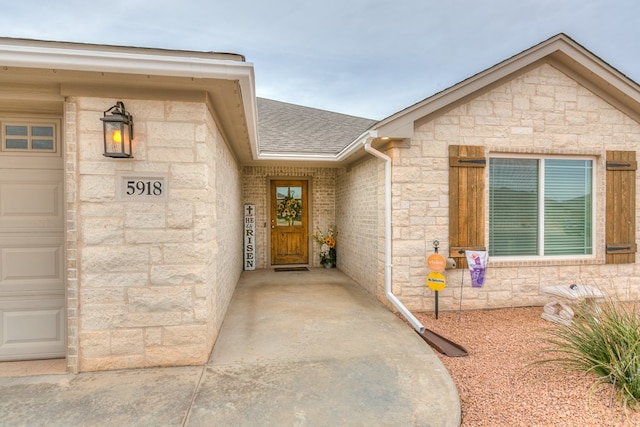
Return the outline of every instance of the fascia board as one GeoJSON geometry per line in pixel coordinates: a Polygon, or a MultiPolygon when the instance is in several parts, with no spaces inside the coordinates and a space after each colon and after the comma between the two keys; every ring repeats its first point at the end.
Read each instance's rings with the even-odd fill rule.
{"type": "Polygon", "coordinates": [[[255,159],[258,157],[258,145],[259,141],[258,136],[258,122],[257,105],[255,85],[254,69],[251,64],[249,68],[242,69],[246,71],[242,78],[238,78],[244,110],[251,153],[252,158],[255,159]]]}
{"type": "Polygon", "coordinates": [[[418,103],[382,120],[374,126],[381,134],[386,134],[392,129],[412,129],[414,122],[459,100],[519,70],[528,65],[533,63],[558,50],[556,45],[548,45],[533,52],[527,53],[526,57],[518,56],[509,59],[489,69],[475,75],[418,103]]]}
{"type": "Polygon", "coordinates": [[[640,104],[640,87],[637,83],[598,57],[586,50],[582,49],[578,50],[560,50],[565,57],[555,54],[550,56],[567,68],[581,68],[587,72],[581,74],[593,82],[599,80],[619,91],[640,104]]]}
{"type": "Polygon", "coordinates": [[[295,161],[312,161],[331,162],[335,162],[339,161],[338,156],[331,154],[301,153],[283,153],[273,152],[267,153],[261,152],[256,160],[272,160],[295,161]]]}
{"type": "Polygon", "coordinates": [[[592,73],[594,77],[601,79],[640,103],[640,94],[637,84],[580,45],[564,35],[559,35],[548,40],[533,48],[512,57],[451,87],[440,92],[377,123],[374,127],[381,135],[398,136],[404,135],[391,135],[412,128],[414,123],[422,118],[454,103],[537,62],[549,58],[564,56],[575,62],[574,67],[581,67],[592,73]]]}
{"type": "Polygon", "coordinates": [[[239,61],[212,59],[195,56],[173,55],[169,53],[159,54],[143,50],[139,53],[111,51],[56,47],[13,44],[0,44],[0,56],[2,65],[29,68],[39,68],[94,72],[108,72],[117,73],[212,79],[224,79],[231,80],[252,77],[253,64],[239,61]]]}
{"type": "Polygon", "coordinates": [[[255,159],[257,155],[257,112],[254,69],[253,64],[236,60],[224,60],[185,55],[171,55],[170,51],[157,53],[153,50],[142,50],[138,52],[132,52],[135,48],[130,48],[119,51],[115,49],[110,50],[72,47],[55,47],[27,42],[15,42],[11,43],[0,43],[0,66],[40,69],[52,69],[91,72],[190,78],[196,79],[233,80],[239,82],[252,153],[255,159]]]}
{"type": "Polygon", "coordinates": [[[271,152],[267,153],[263,152],[259,155],[258,160],[280,160],[303,161],[317,161],[333,163],[338,163],[342,162],[361,149],[366,141],[377,136],[377,131],[368,130],[363,133],[342,150],[336,154],[304,153],[285,153],[271,152]]]}
{"type": "MultiPolygon", "coordinates": [[[[342,162],[358,151],[363,140],[372,136],[396,139],[412,138],[416,121],[453,104],[529,67],[546,60],[552,63],[559,61],[568,66],[585,70],[591,74],[591,79],[597,79],[607,83],[626,95],[640,105],[640,92],[636,83],[619,72],[595,55],[568,37],[561,34],[537,45],[430,97],[379,122],[352,142],[335,156],[326,156],[323,160],[338,162],[342,162]]],[[[311,158],[311,155],[283,155],[272,153],[269,157],[294,158],[302,160],[311,158]]]]}
{"type": "Polygon", "coordinates": [[[370,140],[375,139],[378,135],[378,131],[370,129],[364,132],[360,135],[352,142],[348,145],[340,152],[336,156],[337,160],[341,161],[345,160],[355,153],[364,148],[364,144],[370,140]]]}

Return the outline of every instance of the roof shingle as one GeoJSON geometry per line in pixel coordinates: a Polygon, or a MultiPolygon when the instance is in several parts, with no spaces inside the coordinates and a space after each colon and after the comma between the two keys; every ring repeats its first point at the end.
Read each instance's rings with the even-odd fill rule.
{"type": "Polygon", "coordinates": [[[378,121],[283,102],[262,98],[257,98],[259,151],[263,153],[293,153],[336,154],[352,142],[378,121]]]}

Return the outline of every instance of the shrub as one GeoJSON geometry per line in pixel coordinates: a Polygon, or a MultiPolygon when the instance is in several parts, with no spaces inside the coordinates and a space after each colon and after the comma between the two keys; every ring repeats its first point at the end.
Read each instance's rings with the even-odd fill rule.
{"type": "Polygon", "coordinates": [[[546,342],[551,345],[543,351],[551,357],[540,362],[558,362],[573,370],[593,372],[597,377],[594,383],[594,388],[609,382],[615,386],[617,396],[622,402],[624,407],[638,408],[640,401],[640,317],[636,305],[617,302],[610,300],[597,306],[586,304],[579,305],[575,310],[576,314],[570,325],[556,324],[546,331],[546,342]]]}

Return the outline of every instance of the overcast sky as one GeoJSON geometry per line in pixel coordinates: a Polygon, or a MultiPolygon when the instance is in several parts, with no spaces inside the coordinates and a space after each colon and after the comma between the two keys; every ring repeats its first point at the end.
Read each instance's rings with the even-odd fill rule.
{"type": "Polygon", "coordinates": [[[0,36],[33,39],[176,49],[240,53],[255,67],[257,96],[375,119],[382,119],[561,32],[565,33],[636,82],[640,82],[640,0],[317,0],[107,0],[102,2],[82,0],[18,0],[4,3],[0,17],[0,36]]]}

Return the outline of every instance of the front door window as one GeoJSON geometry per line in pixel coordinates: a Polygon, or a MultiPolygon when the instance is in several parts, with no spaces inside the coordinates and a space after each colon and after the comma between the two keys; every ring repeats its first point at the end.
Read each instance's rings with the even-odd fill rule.
{"type": "Polygon", "coordinates": [[[302,223],[302,186],[276,186],[276,218],[278,227],[285,226],[300,226],[302,223]]]}
{"type": "Polygon", "coordinates": [[[271,181],[271,265],[294,264],[308,264],[307,195],[307,181],[291,180],[271,181]]]}

